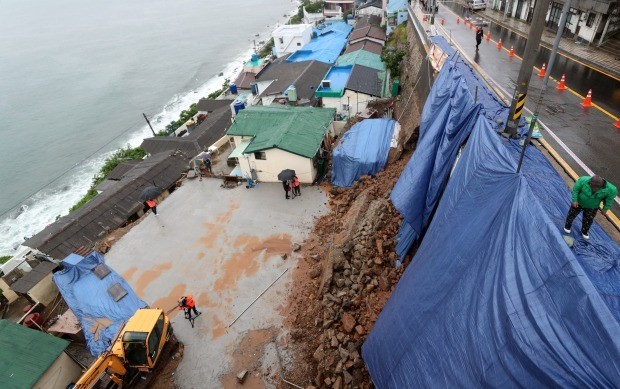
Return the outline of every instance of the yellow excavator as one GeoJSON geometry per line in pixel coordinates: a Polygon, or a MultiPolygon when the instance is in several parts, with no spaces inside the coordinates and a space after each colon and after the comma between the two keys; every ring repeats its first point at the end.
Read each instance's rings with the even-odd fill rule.
{"type": "Polygon", "coordinates": [[[162,309],[143,308],[138,310],[119,331],[118,335],[108,350],[103,353],[84,373],[72,388],[79,389],[101,387],[109,388],[114,387],[134,387],[138,384],[142,385],[151,380],[155,369],[160,369],[169,360],[174,348],[178,347],[178,342],[173,333],[169,318],[162,309]]]}

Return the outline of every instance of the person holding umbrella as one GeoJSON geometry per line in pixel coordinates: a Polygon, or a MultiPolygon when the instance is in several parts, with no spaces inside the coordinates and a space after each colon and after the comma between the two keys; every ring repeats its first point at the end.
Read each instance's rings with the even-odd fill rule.
{"type": "Polygon", "coordinates": [[[285,198],[289,200],[289,193],[292,189],[291,181],[292,181],[296,174],[294,170],[289,169],[285,169],[279,173],[277,177],[278,179],[279,180],[283,182],[283,187],[285,191],[285,198]]]}
{"type": "Polygon", "coordinates": [[[154,186],[150,186],[143,189],[139,197],[141,202],[145,202],[152,210],[154,215],[157,216],[157,212],[156,208],[157,202],[155,199],[162,193],[159,187],[154,186]]]}

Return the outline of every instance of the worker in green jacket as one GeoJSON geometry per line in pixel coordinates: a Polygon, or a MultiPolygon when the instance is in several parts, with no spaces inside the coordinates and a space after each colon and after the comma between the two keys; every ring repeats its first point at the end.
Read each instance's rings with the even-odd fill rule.
{"type": "Polygon", "coordinates": [[[565,233],[570,233],[572,224],[574,220],[582,210],[583,216],[581,232],[584,239],[589,239],[588,233],[601,202],[604,202],[602,213],[605,215],[610,208],[618,192],[616,187],[599,176],[595,175],[591,177],[584,176],[578,179],[575,184],[572,191],[572,203],[567,216],[564,228],[565,233]]]}

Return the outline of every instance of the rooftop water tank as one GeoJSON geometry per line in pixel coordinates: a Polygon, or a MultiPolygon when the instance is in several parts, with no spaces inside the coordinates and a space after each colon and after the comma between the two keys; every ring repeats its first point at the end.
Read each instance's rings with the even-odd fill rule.
{"type": "Polygon", "coordinates": [[[235,114],[238,114],[239,111],[245,108],[245,103],[242,101],[235,101],[234,105],[233,106],[235,114]]]}
{"type": "Polygon", "coordinates": [[[230,83],[229,88],[230,93],[232,94],[236,94],[238,93],[236,84],[232,83],[230,83]]]}
{"type": "Polygon", "coordinates": [[[252,62],[254,62],[258,61],[259,58],[257,54],[252,54],[251,59],[252,62]]]}
{"type": "Polygon", "coordinates": [[[298,98],[297,97],[297,91],[294,85],[291,85],[288,89],[288,100],[291,102],[296,102],[298,98]]]}
{"type": "Polygon", "coordinates": [[[251,93],[254,95],[258,95],[258,87],[256,83],[252,83],[250,84],[251,88],[251,93]]]}

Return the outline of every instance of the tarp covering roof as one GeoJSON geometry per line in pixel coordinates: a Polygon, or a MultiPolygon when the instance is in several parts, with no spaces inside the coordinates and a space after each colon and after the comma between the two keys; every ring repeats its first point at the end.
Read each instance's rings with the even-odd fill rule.
{"type": "MultiPolygon", "coordinates": [[[[570,249],[562,237],[562,225],[570,203],[570,193],[565,183],[538,149],[528,146],[521,174],[515,173],[520,147],[517,140],[507,140],[496,134],[494,118],[507,115],[507,110],[482,84],[472,70],[457,57],[451,57],[443,67],[426,104],[420,135],[426,146],[436,150],[429,158],[429,165],[453,165],[453,154],[442,149],[458,148],[464,139],[456,127],[469,126],[473,130],[448,183],[442,169],[409,163],[408,186],[397,182],[391,200],[399,199],[405,191],[416,192],[410,199],[421,197],[439,198],[437,192],[444,191],[420,246],[384,308],[362,348],[363,356],[376,387],[618,387],[620,383],[620,278],[620,249],[596,223],[592,228],[590,242],[579,238],[570,249]],[[443,94],[460,94],[463,100],[473,100],[472,86],[478,86],[479,115],[475,113],[475,105],[466,104],[458,115],[454,102],[440,101],[443,94]]],[[[407,222],[422,211],[413,209],[418,203],[401,202],[397,207],[407,222]]],[[[425,152],[419,144],[412,160],[418,152],[425,152]]]]}
{"type": "Polygon", "coordinates": [[[37,382],[68,346],[69,342],[63,339],[4,320],[0,320],[0,386],[5,389],[14,389],[31,388],[37,382]]]}
{"type": "Polygon", "coordinates": [[[380,55],[364,50],[358,50],[345,54],[341,55],[336,62],[336,66],[357,65],[362,65],[371,68],[384,71],[386,68],[385,64],[382,61],[380,55]]]}
{"type": "Polygon", "coordinates": [[[332,181],[333,186],[349,187],[364,174],[374,175],[384,168],[387,160],[392,136],[396,122],[390,119],[367,119],[357,123],[344,134],[340,144],[333,150],[332,181]]]}
{"type": "Polygon", "coordinates": [[[97,356],[104,352],[113,340],[119,329],[139,309],[148,305],[136,295],[129,284],[115,271],[107,266],[102,255],[94,251],[84,258],[76,254],[70,254],[62,263],[65,269],[54,274],[53,279],[67,304],[81,323],[86,340],[87,346],[92,355],[97,356]],[[128,293],[117,302],[108,292],[108,289],[117,282],[128,293]],[[111,272],[101,280],[93,271],[101,263],[111,272]]]}
{"type": "Polygon", "coordinates": [[[297,62],[311,60],[316,60],[326,63],[333,64],[341,53],[346,45],[348,35],[354,28],[342,21],[319,25],[314,31],[317,35],[311,41],[287,58],[286,62],[297,62]]]}
{"type": "Polygon", "coordinates": [[[314,157],[335,114],[335,109],[325,108],[281,106],[251,106],[239,112],[227,134],[233,136],[247,136],[254,137],[244,152],[249,153],[276,148],[309,158],[314,157]]]}

